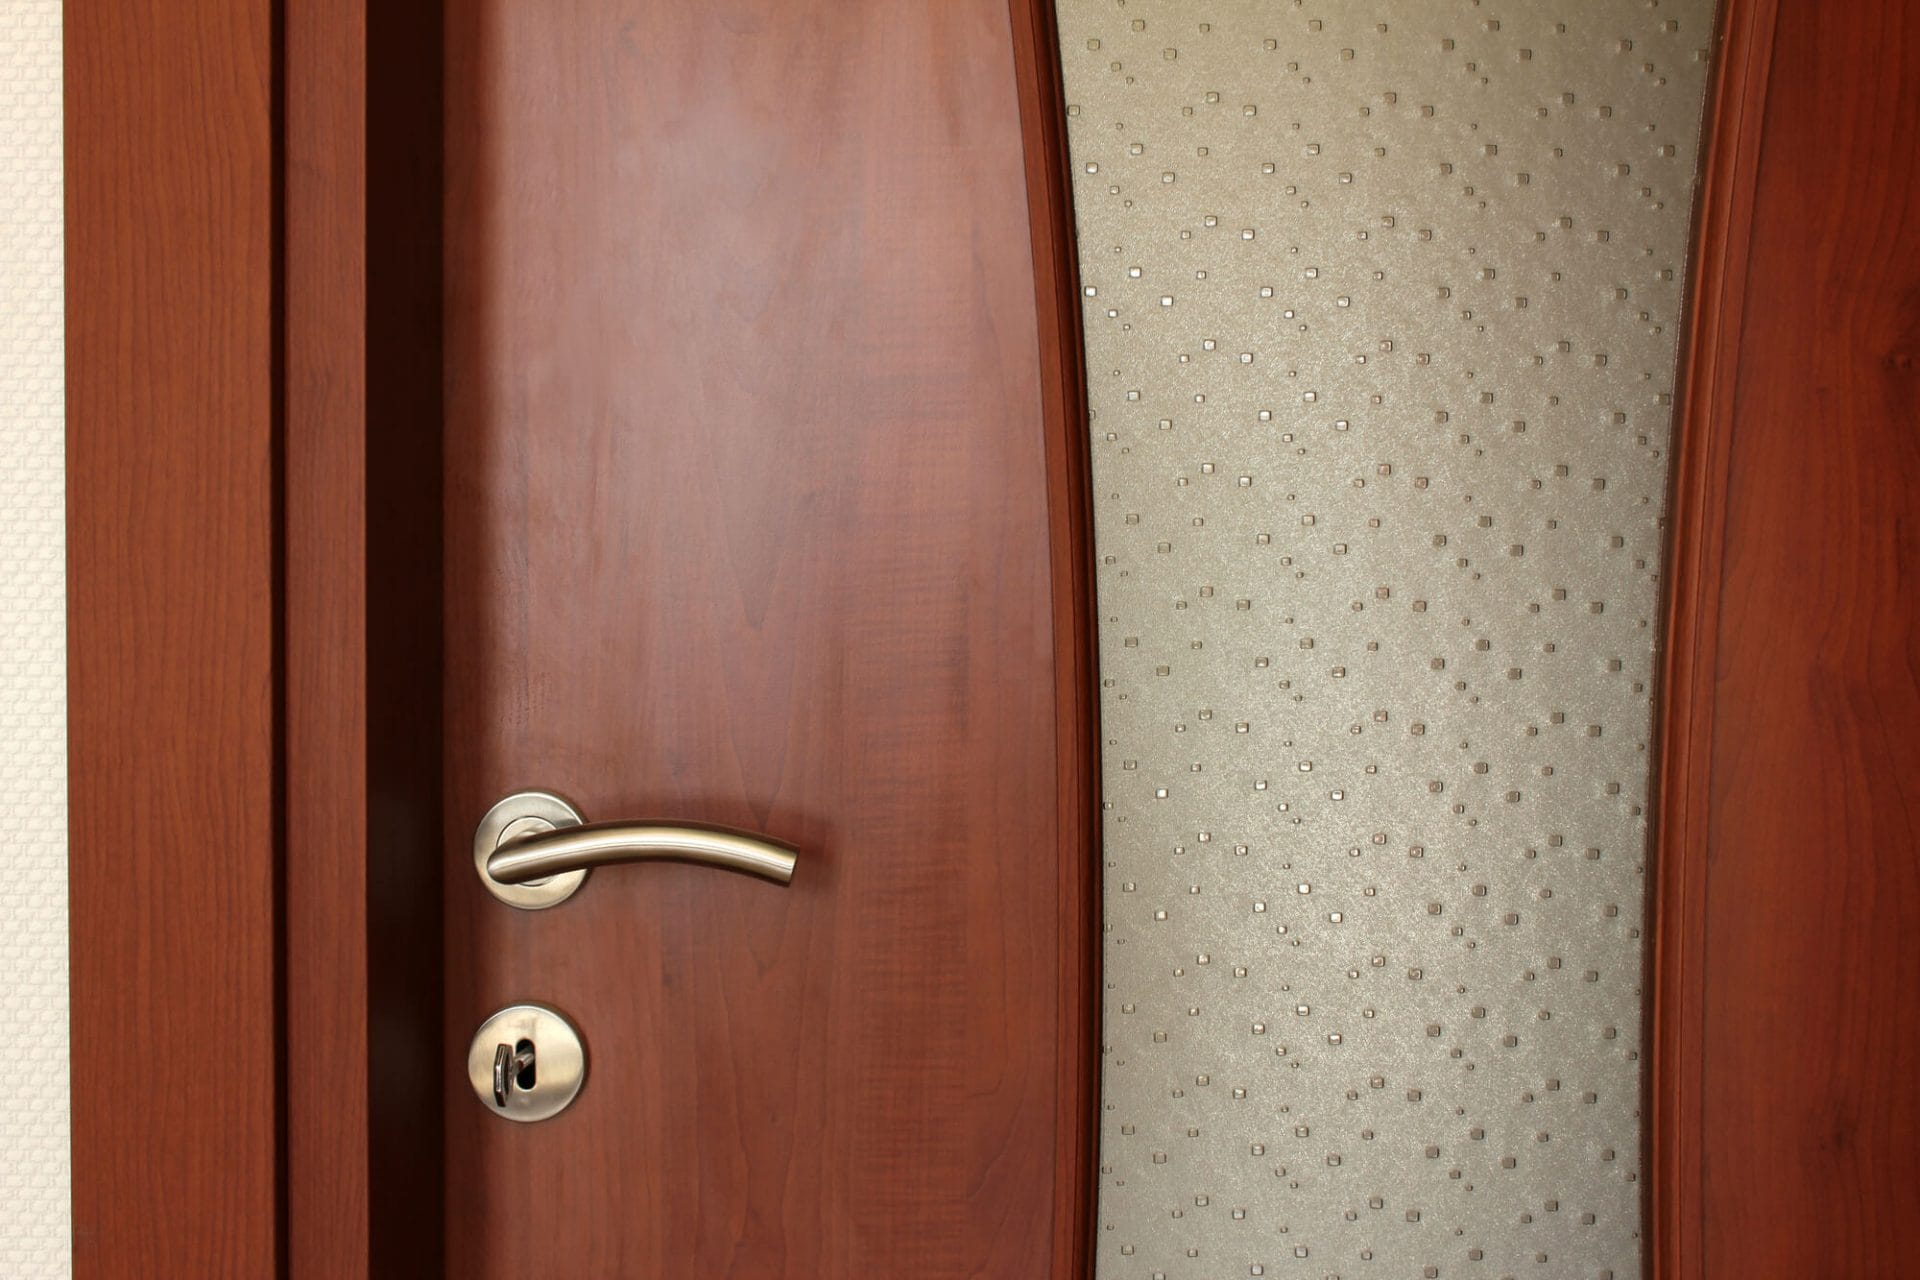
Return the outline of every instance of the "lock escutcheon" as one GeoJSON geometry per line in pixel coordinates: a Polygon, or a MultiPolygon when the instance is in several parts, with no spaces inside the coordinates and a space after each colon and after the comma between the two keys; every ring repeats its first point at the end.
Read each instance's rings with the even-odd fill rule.
{"type": "Polygon", "coordinates": [[[541,1004],[525,1003],[505,1007],[488,1018],[475,1033],[468,1054],[469,1079],[477,1098],[495,1115],[518,1122],[535,1122],[553,1117],[572,1103],[584,1083],[587,1062],[584,1047],[576,1030],[560,1012],[541,1004]]]}

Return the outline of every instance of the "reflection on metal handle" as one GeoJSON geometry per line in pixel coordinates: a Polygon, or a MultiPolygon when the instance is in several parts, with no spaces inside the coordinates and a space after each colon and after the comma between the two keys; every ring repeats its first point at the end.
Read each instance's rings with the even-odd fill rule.
{"type": "Polygon", "coordinates": [[[497,1107],[503,1108],[507,1107],[511,1080],[510,1075],[513,1055],[512,1046],[502,1042],[496,1046],[492,1070],[492,1092],[497,1107]]]}
{"type": "Polygon", "coordinates": [[[784,885],[791,882],[797,851],[766,838],[724,828],[650,822],[604,822],[562,828],[508,840],[488,856],[486,873],[499,883],[519,885],[560,874],[616,863],[660,860],[692,863],[755,875],[784,885]]]}
{"type": "Polygon", "coordinates": [[[754,875],[783,885],[791,882],[797,851],[783,842],[735,830],[699,824],[646,821],[587,823],[567,800],[546,791],[524,791],[503,798],[482,818],[474,837],[475,866],[483,885],[499,900],[528,910],[554,906],[576,891],[592,867],[613,863],[645,861],[687,862],[754,875]]]}

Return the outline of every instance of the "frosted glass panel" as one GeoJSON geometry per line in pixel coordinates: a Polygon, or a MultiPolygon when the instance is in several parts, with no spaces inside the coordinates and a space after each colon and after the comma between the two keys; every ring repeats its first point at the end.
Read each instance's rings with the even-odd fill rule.
{"type": "Polygon", "coordinates": [[[1640,1269],[1642,1006],[1650,700],[1678,327],[1712,15],[1708,0],[1562,0],[1497,8],[1470,2],[1059,0],[1091,393],[1106,815],[1104,1040],[1097,1269],[1104,1278],[1633,1275],[1640,1269]]]}

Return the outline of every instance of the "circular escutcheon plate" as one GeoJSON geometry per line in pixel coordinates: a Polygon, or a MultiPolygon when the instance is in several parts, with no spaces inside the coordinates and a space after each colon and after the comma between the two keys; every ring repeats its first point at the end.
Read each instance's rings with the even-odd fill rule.
{"type": "Polygon", "coordinates": [[[488,859],[501,845],[524,836],[582,824],[581,814],[563,798],[544,791],[527,791],[511,795],[496,803],[479,822],[474,839],[475,867],[482,882],[493,896],[509,905],[528,910],[549,908],[567,899],[580,887],[589,872],[583,869],[524,884],[508,885],[495,880],[487,872],[488,859]]]}
{"type": "Polygon", "coordinates": [[[567,1108],[580,1092],[586,1073],[586,1054],[576,1029],[557,1011],[541,1004],[525,1003],[505,1007],[488,1018],[477,1031],[470,1046],[467,1066],[470,1082],[478,1099],[492,1114],[517,1122],[533,1122],[548,1119],[567,1108]],[[532,1060],[525,1070],[509,1080],[502,1105],[495,1095],[494,1065],[502,1045],[512,1054],[530,1051],[532,1060]]]}

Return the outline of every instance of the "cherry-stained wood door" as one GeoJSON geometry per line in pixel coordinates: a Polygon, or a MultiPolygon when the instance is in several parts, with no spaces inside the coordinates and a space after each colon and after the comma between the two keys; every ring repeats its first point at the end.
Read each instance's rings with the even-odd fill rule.
{"type": "Polygon", "coordinates": [[[356,0],[69,4],[75,1264],[82,1276],[1073,1276],[1088,1258],[1096,1054],[1097,811],[1083,388],[1052,10],[1036,0],[928,4],[630,0],[384,6],[356,0]],[[522,913],[484,892],[470,856],[473,827],[496,798],[532,786],[564,792],[594,819],[655,818],[740,826],[800,849],[790,887],[678,864],[602,869],[564,906],[522,913]],[[585,1038],[589,1077],[572,1108],[541,1124],[502,1121],[467,1086],[466,1046],[487,1013],[520,1000],[562,1008],[585,1038]]]}
{"type": "Polygon", "coordinates": [[[457,1276],[1040,1277],[1071,1261],[1079,1247],[1091,1026],[1078,1002],[1087,946],[1073,865],[1089,857],[1086,776],[1059,767],[1087,748],[1077,708],[1090,672],[1072,611],[1081,565],[1058,555],[1052,511],[1071,484],[1048,440],[1049,365],[1043,339],[1013,20],[1005,0],[903,6],[847,0],[592,0],[558,5],[476,0],[445,9],[443,248],[445,1268],[457,1276]],[[791,842],[800,854],[790,887],[683,864],[604,868],[563,906],[523,912],[493,899],[474,874],[471,832],[493,802],[531,786],[563,793],[591,819],[659,818],[724,824],[791,842]],[[507,1123],[461,1083],[469,1038],[495,1008],[530,999],[563,1009],[587,1042],[590,1075],[576,1103],[544,1124],[507,1123]]]}
{"type": "MultiPolygon", "coordinates": [[[[1062,1276],[1085,1274],[1091,1189],[1097,872],[1081,373],[1050,8],[1043,0],[927,4],[469,0],[417,7],[346,0],[70,0],[65,10],[74,1233],[77,1275],[1062,1276]],[[565,791],[591,816],[719,821],[794,842],[801,860],[788,888],[685,866],[610,867],[552,911],[518,913],[481,890],[468,841],[487,805],[526,786],[565,791]],[[592,1065],[577,1104],[550,1122],[512,1126],[471,1096],[463,1068],[468,1037],[491,1009],[521,999],[556,1004],[580,1026],[592,1065]]],[[[1915,752],[1916,302],[1916,16],[1901,0],[1724,0],[1685,339],[1658,743],[1649,1162],[1650,1269],[1658,1276],[1905,1276],[1920,1253],[1912,1002],[1920,918],[1915,752]]]]}
{"type": "Polygon", "coordinates": [[[1906,1277],[1920,1268],[1920,1033],[1908,1012],[1920,988],[1920,747],[1920,400],[1920,9],[1902,0],[1723,0],[1715,91],[1709,109],[1676,455],[1665,662],[1659,697],[1651,1141],[1653,1273],[1658,1277],[1906,1277]]]}

